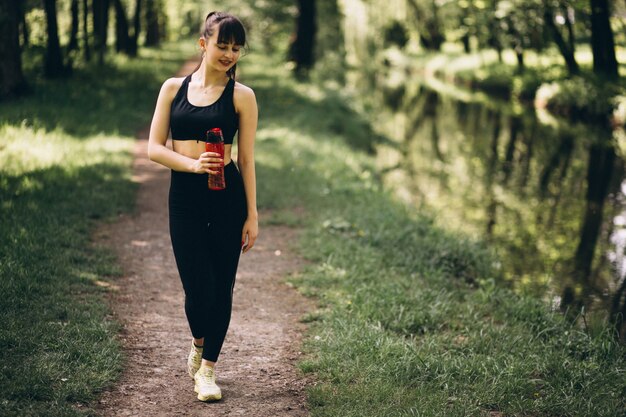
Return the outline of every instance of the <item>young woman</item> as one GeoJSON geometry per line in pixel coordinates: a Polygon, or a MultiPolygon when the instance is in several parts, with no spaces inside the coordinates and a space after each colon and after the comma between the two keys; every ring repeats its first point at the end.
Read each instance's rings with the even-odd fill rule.
{"type": "Polygon", "coordinates": [[[221,389],[216,385],[214,369],[230,322],[233,290],[240,253],[245,253],[253,247],[258,234],[258,216],[256,204],[256,181],[254,159],[254,146],[258,113],[255,95],[251,89],[235,81],[236,65],[246,41],[244,27],[236,17],[226,13],[212,12],[206,17],[198,43],[202,51],[202,62],[191,74],[183,78],[170,78],[162,84],[150,130],[148,151],[150,159],[172,169],[169,196],[169,222],[172,245],[185,296],[185,311],[193,338],[187,364],[189,373],[195,382],[195,391],[201,401],[221,399],[221,389]],[[224,137],[225,148],[223,160],[219,153],[205,152],[206,131],[220,127],[224,137]],[[207,176],[216,174],[223,165],[226,188],[222,190],[209,190],[207,176]],[[238,130],[237,166],[231,159],[232,142],[238,130]],[[165,146],[171,128],[172,150],[165,146]]]}

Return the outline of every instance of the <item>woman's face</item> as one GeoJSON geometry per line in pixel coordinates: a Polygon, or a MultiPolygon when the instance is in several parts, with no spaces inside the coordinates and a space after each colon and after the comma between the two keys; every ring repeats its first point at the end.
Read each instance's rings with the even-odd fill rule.
{"type": "Polygon", "coordinates": [[[236,64],[240,56],[241,46],[233,43],[218,43],[219,27],[208,39],[200,38],[201,47],[206,51],[205,57],[207,65],[219,71],[226,72],[236,64]]]}

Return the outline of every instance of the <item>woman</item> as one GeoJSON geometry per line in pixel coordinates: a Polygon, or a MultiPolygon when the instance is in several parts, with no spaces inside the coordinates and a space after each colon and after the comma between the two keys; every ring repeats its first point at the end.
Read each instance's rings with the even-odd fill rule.
{"type": "Polygon", "coordinates": [[[169,220],[172,245],[185,296],[185,310],[193,338],[188,359],[188,372],[195,382],[195,391],[201,401],[221,399],[221,389],[216,385],[214,368],[230,322],[233,290],[240,253],[245,253],[253,247],[258,234],[258,214],[256,204],[256,181],[254,159],[254,148],[258,111],[254,91],[235,81],[236,65],[245,42],[245,29],[237,18],[226,13],[212,12],[206,18],[198,42],[203,54],[201,64],[186,78],[169,78],[162,84],[151,126],[148,151],[150,159],[172,169],[169,196],[169,220]],[[205,134],[211,128],[221,128],[224,137],[225,149],[223,159],[218,152],[205,152],[205,134]],[[225,190],[208,190],[208,175],[215,175],[223,165],[226,184],[225,190]],[[231,151],[234,135],[238,131],[237,167],[231,160],[231,151]],[[172,135],[172,149],[165,147],[170,128],[172,135]]]}

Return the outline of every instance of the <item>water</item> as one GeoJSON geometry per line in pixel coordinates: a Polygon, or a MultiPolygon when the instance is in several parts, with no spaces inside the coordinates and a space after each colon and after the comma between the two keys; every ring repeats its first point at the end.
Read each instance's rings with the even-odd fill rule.
{"type": "Polygon", "coordinates": [[[534,108],[455,94],[444,94],[411,78],[383,75],[369,87],[374,103],[385,103],[372,108],[371,115],[390,141],[377,146],[377,157],[385,173],[385,182],[407,203],[436,217],[438,224],[450,230],[456,230],[490,242],[502,264],[505,278],[518,290],[525,291],[559,302],[561,296],[598,301],[607,306],[626,273],[626,181],[619,134],[605,127],[560,122],[537,116],[534,108]]]}

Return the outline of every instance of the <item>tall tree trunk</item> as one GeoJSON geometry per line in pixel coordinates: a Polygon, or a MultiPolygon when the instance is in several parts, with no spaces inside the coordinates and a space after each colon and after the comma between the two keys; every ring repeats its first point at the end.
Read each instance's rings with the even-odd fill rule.
{"type": "Polygon", "coordinates": [[[156,0],[146,0],[146,10],[145,14],[146,24],[146,33],[145,46],[155,46],[159,44],[160,38],[158,17],[158,13],[157,9],[156,0]]]}
{"type": "Polygon", "coordinates": [[[615,54],[615,49],[613,33],[610,24],[610,14],[608,0],[590,0],[591,6],[591,25],[592,33],[591,40],[593,56],[593,69],[595,74],[611,79],[618,79],[618,67],[615,54]]]}
{"type": "Polygon", "coordinates": [[[26,48],[30,45],[29,39],[29,35],[28,26],[25,19],[24,7],[25,7],[23,0],[17,1],[18,19],[20,29],[19,30],[22,34],[23,41],[21,47],[26,48]]]}
{"type": "Polygon", "coordinates": [[[56,8],[56,0],[44,0],[44,6],[46,18],[47,34],[47,46],[45,54],[44,68],[44,72],[46,76],[51,78],[65,75],[65,72],[58,34],[58,30],[56,8]]]}
{"type": "Polygon", "coordinates": [[[88,0],[83,0],[83,46],[84,58],[87,63],[91,60],[91,54],[89,38],[88,24],[89,14],[88,0]]]}
{"type": "MultiPolygon", "coordinates": [[[[548,4],[544,4],[544,21],[552,37],[565,61],[570,75],[575,75],[579,73],[579,67],[575,58],[574,52],[575,52],[573,40],[573,32],[572,30],[569,45],[566,41],[557,27],[554,21],[554,16],[552,10],[548,4]]],[[[567,16],[566,19],[570,19],[567,16]]]]}
{"type": "Polygon", "coordinates": [[[129,40],[129,50],[128,52],[130,56],[137,56],[138,46],[138,39],[141,27],[141,0],[136,0],[135,5],[135,9],[133,25],[134,30],[132,35],[129,40]]]}
{"type": "Polygon", "coordinates": [[[19,5],[13,0],[0,0],[0,38],[4,40],[0,44],[0,99],[6,98],[20,93],[26,86],[22,71],[21,54],[19,42],[19,5]]]}
{"type": "Polygon", "coordinates": [[[70,51],[78,49],[78,43],[79,21],[79,0],[72,0],[71,5],[71,19],[70,40],[67,47],[68,51],[70,51]]]}
{"type": "Polygon", "coordinates": [[[108,32],[109,0],[93,0],[92,6],[93,10],[93,21],[95,44],[95,48],[98,55],[99,64],[104,64],[104,57],[106,53],[108,32]]]}
{"type": "Polygon", "coordinates": [[[316,30],[316,11],[315,0],[298,0],[298,9],[299,11],[296,24],[296,33],[290,46],[290,50],[289,54],[291,60],[295,61],[296,66],[295,70],[297,75],[306,75],[306,72],[314,66],[314,46],[316,30]]]}
{"type": "Polygon", "coordinates": [[[157,0],[157,5],[156,9],[157,13],[157,20],[159,27],[159,44],[164,40],[166,40],[168,31],[167,29],[168,25],[168,15],[164,12],[165,8],[164,4],[164,0],[157,0]]]}
{"type": "Polygon", "coordinates": [[[120,0],[113,0],[114,10],[115,10],[116,34],[116,52],[123,52],[128,54],[129,50],[130,39],[128,32],[129,28],[125,10],[120,0]]]}

